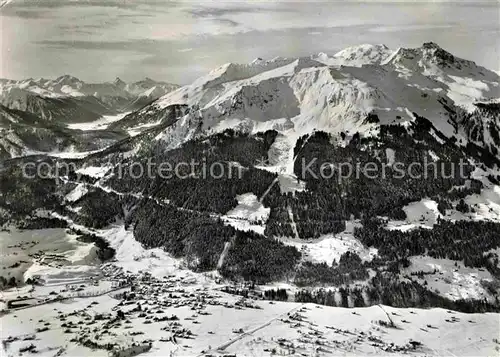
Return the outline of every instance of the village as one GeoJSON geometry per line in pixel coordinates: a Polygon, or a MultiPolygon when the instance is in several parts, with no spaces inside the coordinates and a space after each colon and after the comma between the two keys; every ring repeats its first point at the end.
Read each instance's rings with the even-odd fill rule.
{"type": "Polygon", "coordinates": [[[131,357],[136,355],[191,356],[235,356],[253,354],[262,355],[319,356],[346,353],[363,355],[367,353],[422,354],[442,354],[447,335],[446,328],[462,328],[466,324],[472,332],[476,328],[482,332],[469,342],[471,346],[480,342],[492,350],[500,346],[486,331],[494,334],[495,314],[468,315],[442,310],[397,309],[379,306],[353,309],[332,308],[311,304],[262,300],[265,296],[250,286],[225,285],[175,274],[159,277],[147,273],[133,274],[108,263],[102,269],[102,278],[55,286],[33,285],[22,289],[3,293],[11,298],[5,302],[0,324],[10,327],[2,332],[2,356],[55,356],[92,354],[98,356],[131,357]],[[425,336],[432,336],[431,346],[422,342],[425,336]]]}

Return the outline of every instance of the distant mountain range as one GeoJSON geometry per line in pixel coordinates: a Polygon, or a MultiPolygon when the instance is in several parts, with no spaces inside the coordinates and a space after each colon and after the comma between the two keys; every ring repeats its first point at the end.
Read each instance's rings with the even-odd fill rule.
{"type": "Polygon", "coordinates": [[[66,75],[53,79],[29,79],[16,81],[12,80],[0,79],[0,104],[8,108],[29,112],[38,116],[42,119],[66,123],[97,120],[102,115],[111,114],[138,109],[178,87],[177,85],[154,81],[148,78],[138,82],[128,84],[117,78],[114,82],[104,83],[86,83],[72,76],[66,75]]]}
{"type": "Polygon", "coordinates": [[[0,79],[0,158],[22,156],[39,152],[58,152],[67,150],[86,151],[100,149],[127,135],[123,133],[98,131],[93,133],[79,133],[69,129],[80,123],[94,122],[104,117],[112,117],[139,109],[178,87],[177,85],[155,81],[149,78],[133,83],[128,84],[118,78],[113,82],[93,84],[86,83],[68,74],[54,79],[41,79],[12,80],[0,79]]]}

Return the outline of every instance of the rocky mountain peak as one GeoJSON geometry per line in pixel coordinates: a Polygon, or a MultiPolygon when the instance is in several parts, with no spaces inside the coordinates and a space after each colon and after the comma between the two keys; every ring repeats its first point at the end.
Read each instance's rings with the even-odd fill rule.
{"type": "Polygon", "coordinates": [[[55,82],[58,84],[65,85],[70,85],[79,83],[83,83],[81,80],[75,77],[68,74],[66,74],[56,78],[55,82]]]}
{"type": "Polygon", "coordinates": [[[126,83],[118,77],[117,76],[113,82],[114,85],[120,88],[121,88],[125,87],[126,83]]]}

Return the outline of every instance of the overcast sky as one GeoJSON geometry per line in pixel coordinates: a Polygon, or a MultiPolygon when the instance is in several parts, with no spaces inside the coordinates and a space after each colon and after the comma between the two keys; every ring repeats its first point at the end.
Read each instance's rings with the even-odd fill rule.
{"type": "Polygon", "coordinates": [[[101,0],[80,1],[60,0],[14,0],[0,8],[0,43],[2,52],[0,58],[0,77],[17,79],[31,77],[56,77],[63,74],[70,74],[87,81],[111,81],[117,76],[127,81],[137,80],[146,77],[184,84],[226,62],[251,62],[255,57],[270,58],[277,56],[303,56],[319,52],[334,53],[344,47],[364,43],[383,43],[391,47],[416,47],[427,41],[434,41],[454,54],[495,70],[500,69],[500,10],[498,1],[468,3],[464,1],[442,2],[438,1],[405,3],[371,1],[363,3],[348,1],[337,2],[283,1],[235,1],[101,0]]]}

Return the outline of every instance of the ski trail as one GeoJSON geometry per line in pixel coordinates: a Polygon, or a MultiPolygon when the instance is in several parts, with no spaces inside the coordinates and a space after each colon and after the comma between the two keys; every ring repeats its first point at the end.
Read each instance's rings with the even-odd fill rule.
{"type": "Polygon", "coordinates": [[[288,206],[287,209],[290,221],[290,224],[293,231],[296,239],[298,239],[300,238],[298,232],[295,221],[294,220],[293,214],[292,210],[290,206],[288,206]]]}
{"type": "MultiPolygon", "coordinates": [[[[106,186],[102,186],[100,182],[98,181],[92,184],[91,183],[74,181],[70,180],[65,180],[65,182],[70,183],[79,184],[83,183],[85,186],[97,188],[101,189],[106,192],[115,194],[121,197],[133,197],[139,199],[149,200],[154,201],[157,205],[167,207],[174,207],[180,211],[185,211],[185,212],[206,214],[207,212],[189,209],[188,208],[180,207],[176,205],[168,199],[161,200],[155,197],[149,195],[145,195],[141,193],[127,193],[121,192],[106,186]]],[[[213,218],[221,218],[221,214],[210,212],[209,215],[213,218]]]]}
{"type": "Polygon", "coordinates": [[[391,325],[395,326],[394,322],[393,321],[388,312],[386,312],[384,308],[383,308],[381,304],[376,305],[385,313],[387,317],[391,324],[391,325]]]}
{"type": "Polygon", "coordinates": [[[272,182],[264,193],[259,200],[260,203],[262,203],[265,198],[273,187],[278,181],[278,177],[276,177],[272,182]]]}
{"type": "Polygon", "coordinates": [[[230,241],[226,242],[223,250],[219,258],[217,266],[217,269],[219,269],[223,266],[224,260],[227,255],[232,243],[234,239],[234,237],[232,237],[230,241]]]}
{"type": "MultiPolygon", "coordinates": [[[[292,314],[303,307],[305,305],[302,304],[296,307],[295,307],[290,310],[279,315],[266,322],[265,323],[254,328],[253,329],[241,334],[234,338],[229,340],[212,350],[213,351],[218,351],[222,352],[223,351],[233,344],[245,338],[250,336],[256,332],[265,328],[272,324],[275,321],[287,315],[292,314]]],[[[210,351],[209,351],[199,356],[204,356],[208,355],[210,351]]]]}

